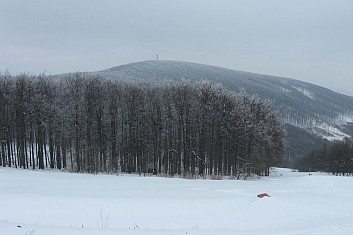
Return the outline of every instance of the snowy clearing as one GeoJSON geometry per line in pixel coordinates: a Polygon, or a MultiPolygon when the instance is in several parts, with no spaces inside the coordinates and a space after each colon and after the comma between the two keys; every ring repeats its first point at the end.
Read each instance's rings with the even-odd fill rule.
{"type": "Polygon", "coordinates": [[[35,171],[0,168],[0,234],[9,235],[69,235],[74,234],[83,235],[104,234],[102,235],[125,234],[196,234],[200,235],[219,234],[353,234],[353,177],[341,177],[320,173],[300,173],[285,169],[276,169],[277,173],[273,176],[252,181],[223,180],[224,181],[176,179],[151,177],[74,174],[55,171],[35,171]],[[259,193],[267,193],[272,197],[256,198],[259,193]]]}

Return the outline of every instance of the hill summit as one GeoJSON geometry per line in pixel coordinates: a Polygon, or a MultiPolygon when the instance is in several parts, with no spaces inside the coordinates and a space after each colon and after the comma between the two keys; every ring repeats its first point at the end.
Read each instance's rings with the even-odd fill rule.
{"type": "Polygon", "coordinates": [[[133,81],[142,81],[154,83],[158,83],[164,81],[172,81],[189,80],[193,82],[203,80],[207,80],[222,84],[225,88],[237,92],[244,91],[251,95],[255,95],[261,98],[273,101],[274,105],[278,108],[281,118],[285,124],[287,131],[287,144],[285,156],[289,157],[301,154],[309,149],[317,146],[325,140],[338,140],[353,134],[353,97],[343,95],[323,87],[294,79],[253,73],[240,71],[213,66],[187,62],[175,61],[161,60],[159,61],[146,61],[127,64],[110,68],[105,70],[94,72],[89,72],[88,74],[98,75],[107,79],[115,79],[133,81]]]}

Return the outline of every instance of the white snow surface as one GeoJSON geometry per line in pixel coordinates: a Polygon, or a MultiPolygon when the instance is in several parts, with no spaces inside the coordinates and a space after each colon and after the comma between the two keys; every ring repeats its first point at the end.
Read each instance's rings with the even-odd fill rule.
{"type": "Polygon", "coordinates": [[[334,176],[322,173],[302,173],[277,168],[272,176],[250,181],[234,180],[225,180],[217,181],[200,179],[190,180],[175,178],[143,177],[123,175],[96,175],[67,173],[56,171],[36,171],[5,168],[0,168],[0,235],[77,235],[154,234],[192,234],[196,235],[237,234],[353,234],[353,177],[334,176]],[[259,193],[267,193],[272,197],[256,198],[259,193]]]}

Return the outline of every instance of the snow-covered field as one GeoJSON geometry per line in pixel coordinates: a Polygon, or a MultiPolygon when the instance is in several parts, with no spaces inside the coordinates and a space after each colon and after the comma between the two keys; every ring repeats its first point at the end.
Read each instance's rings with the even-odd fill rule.
{"type": "Polygon", "coordinates": [[[149,177],[75,174],[52,171],[37,171],[0,168],[0,235],[66,235],[77,234],[82,235],[159,234],[196,234],[200,235],[233,234],[353,234],[353,177],[339,177],[316,172],[311,176],[307,173],[292,172],[286,169],[277,169],[276,175],[258,180],[248,181],[225,180],[221,181],[203,180],[192,180],[149,177]],[[272,197],[256,198],[258,193],[267,193],[272,197]]]}

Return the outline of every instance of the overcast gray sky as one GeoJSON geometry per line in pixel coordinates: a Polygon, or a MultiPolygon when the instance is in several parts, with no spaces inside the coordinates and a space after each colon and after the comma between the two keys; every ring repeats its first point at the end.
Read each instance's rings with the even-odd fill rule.
{"type": "Polygon", "coordinates": [[[44,71],[48,74],[81,71],[94,71],[132,62],[154,59],[157,52],[160,59],[186,61],[213,65],[252,72],[289,77],[317,84],[344,93],[353,95],[353,0],[347,0],[172,0],[0,0],[0,71],[9,70],[13,75],[22,72],[39,73],[44,71]]]}

